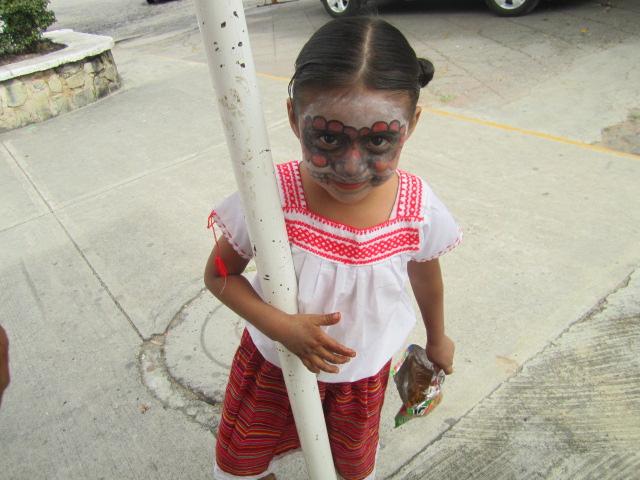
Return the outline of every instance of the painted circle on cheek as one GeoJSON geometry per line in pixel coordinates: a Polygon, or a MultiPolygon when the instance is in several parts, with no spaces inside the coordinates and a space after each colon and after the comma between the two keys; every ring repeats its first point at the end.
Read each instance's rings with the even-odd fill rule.
{"type": "Polygon", "coordinates": [[[389,166],[387,162],[381,161],[377,161],[373,163],[375,170],[381,173],[387,170],[389,166]]]}
{"type": "Polygon", "coordinates": [[[311,160],[311,161],[315,166],[319,168],[323,168],[327,166],[328,162],[326,158],[322,156],[314,155],[311,160]]]}
{"type": "Polygon", "coordinates": [[[311,157],[311,153],[310,151],[304,143],[302,143],[302,148],[305,159],[305,160],[309,161],[311,157]]]}

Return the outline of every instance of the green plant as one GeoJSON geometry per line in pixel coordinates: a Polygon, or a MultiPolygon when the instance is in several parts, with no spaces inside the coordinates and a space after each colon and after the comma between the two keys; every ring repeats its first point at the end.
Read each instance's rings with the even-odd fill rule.
{"type": "Polygon", "coordinates": [[[457,95],[453,94],[445,94],[440,97],[440,102],[443,103],[447,103],[452,101],[456,99],[457,97],[457,95]]]}
{"type": "Polygon", "coordinates": [[[43,41],[42,34],[49,26],[55,22],[55,14],[48,9],[49,0],[0,0],[0,42],[0,54],[14,54],[35,53],[39,45],[43,41]]]}

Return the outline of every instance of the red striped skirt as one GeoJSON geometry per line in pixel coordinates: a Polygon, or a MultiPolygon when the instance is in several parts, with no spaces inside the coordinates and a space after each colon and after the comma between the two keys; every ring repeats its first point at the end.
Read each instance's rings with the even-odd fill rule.
{"type": "MultiPolygon", "coordinates": [[[[266,361],[252,341],[246,329],[232,364],[230,377],[225,396],[217,441],[216,456],[217,467],[228,474],[241,477],[258,476],[263,473],[267,473],[272,460],[283,454],[300,448],[298,437],[281,369],[266,361]]],[[[378,374],[355,382],[347,383],[318,383],[334,462],[337,471],[345,480],[362,480],[374,472],[379,436],[379,422],[389,375],[390,361],[378,374]]]]}

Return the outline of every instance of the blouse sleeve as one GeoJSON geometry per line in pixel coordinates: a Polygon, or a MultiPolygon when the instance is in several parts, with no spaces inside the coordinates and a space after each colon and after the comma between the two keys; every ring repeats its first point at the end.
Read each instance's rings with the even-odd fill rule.
{"type": "Polygon", "coordinates": [[[425,195],[424,222],[421,233],[422,235],[421,247],[415,254],[413,259],[422,262],[432,260],[441,256],[454,248],[461,242],[463,235],[462,231],[446,207],[430,188],[425,184],[425,195]]]}
{"type": "Polygon", "coordinates": [[[214,207],[210,217],[218,226],[224,235],[235,250],[241,257],[247,260],[253,258],[252,249],[240,197],[238,192],[236,192],[214,207]]]}

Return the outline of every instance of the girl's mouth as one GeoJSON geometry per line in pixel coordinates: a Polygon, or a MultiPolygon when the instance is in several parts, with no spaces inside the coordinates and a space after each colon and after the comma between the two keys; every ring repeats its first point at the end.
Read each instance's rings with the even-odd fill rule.
{"type": "Polygon", "coordinates": [[[337,187],[342,190],[350,191],[354,191],[359,189],[366,185],[368,181],[364,181],[355,183],[345,183],[334,180],[333,179],[333,184],[337,187]]]}

